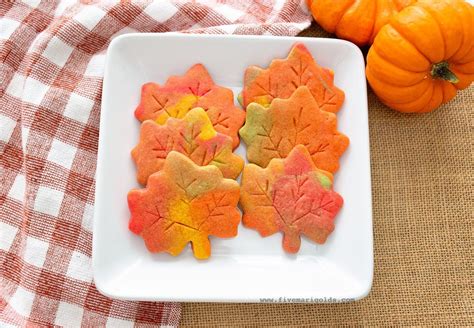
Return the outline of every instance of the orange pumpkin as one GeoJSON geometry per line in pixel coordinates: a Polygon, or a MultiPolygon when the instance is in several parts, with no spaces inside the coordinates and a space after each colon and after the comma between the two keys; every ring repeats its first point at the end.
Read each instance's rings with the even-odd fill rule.
{"type": "Polygon", "coordinates": [[[366,72],[367,78],[372,88],[379,98],[388,106],[401,112],[430,112],[455,97],[457,90],[466,88],[474,81],[474,7],[463,0],[419,0],[418,2],[406,8],[391,19],[390,23],[384,26],[377,36],[368,54],[366,72]]]}
{"type": "Polygon", "coordinates": [[[335,34],[340,38],[348,40],[360,45],[371,44],[381,27],[387,23],[392,16],[396,14],[402,9],[416,1],[414,0],[307,0],[307,3],[316,21],[327,31],[335,34]]]}

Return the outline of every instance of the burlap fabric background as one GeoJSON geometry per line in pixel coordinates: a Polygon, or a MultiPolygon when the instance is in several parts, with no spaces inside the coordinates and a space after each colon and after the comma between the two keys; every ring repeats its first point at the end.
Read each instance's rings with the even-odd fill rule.
{"type": "MultiPolygon", "coordinates": [[[[473,141],[474,87],[459,93],[455,100],[434,113],[422,115],[401,115],[384,107],[370,91],[369,98],[373,199],[375,273],[372,291],[365,300],[348,304],[226,304],[184,303],[181,324],[185,326],[318,326],[365,325],[369,326],[392,325],[439,325],[474,326],[472,278],[473,272],[472,226],[473,214],[473,141]]],[[[325,36],[318,27],[314,26],[302,33],[305,36],[325,36]]]]}

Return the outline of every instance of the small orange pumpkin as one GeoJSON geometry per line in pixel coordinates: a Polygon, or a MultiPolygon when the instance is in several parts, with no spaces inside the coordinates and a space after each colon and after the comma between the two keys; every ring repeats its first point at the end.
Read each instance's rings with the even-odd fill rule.
{"type": "Polygon", "coordinates": [[[387,23],[392,16],[396,14],[402,9],[414,2],[416,0],[307,0],[307,3],[316,21],[327,31],[335,34],[340,38],[351,41],[361,46],[367,44],[371,44],[381,27],[387,23]]]}
{"type": "Polygon", "coordinates": [[[388,106],[401,112],[429,112],[454,98],[458,90],[466,88],[474,81],[474,7],[463,0],[421,0],[403,10],[381,29],[368,53],[366,72],[367,78],[372,88],[379,98],[388,106]]]}

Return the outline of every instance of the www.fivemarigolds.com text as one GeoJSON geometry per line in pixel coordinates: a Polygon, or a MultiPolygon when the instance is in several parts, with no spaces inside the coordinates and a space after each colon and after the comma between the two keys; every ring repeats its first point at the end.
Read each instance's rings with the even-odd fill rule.
{"type": "Polygon", "coordinates": [[[353,298],[339,298],[329,297],[315,298],[311,297],[307,298],[300,298],[282,297],[279,297],[275,298],[260,298],[260,303],[339,303],[355,301],[355,299],[353,298]]]}

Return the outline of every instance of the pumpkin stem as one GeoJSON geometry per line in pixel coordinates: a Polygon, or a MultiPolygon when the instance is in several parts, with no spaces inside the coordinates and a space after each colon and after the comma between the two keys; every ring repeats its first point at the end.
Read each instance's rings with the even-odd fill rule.
{"type": "Polygon", "coordinates": [[[436,79],[441,79],[455,84],[459,82],[459,78],[449,69],[449,63],[445,61],[432,65],[431,76],[436,79]]]}

